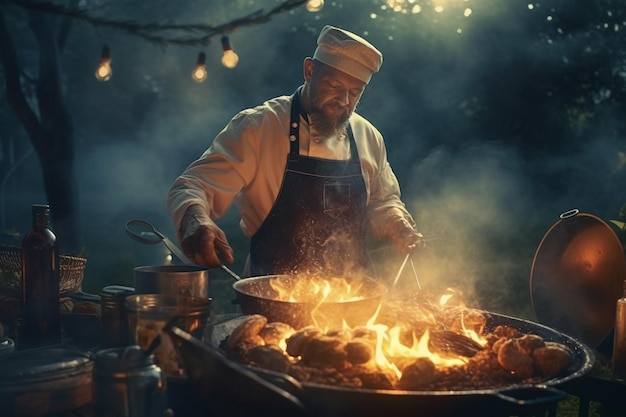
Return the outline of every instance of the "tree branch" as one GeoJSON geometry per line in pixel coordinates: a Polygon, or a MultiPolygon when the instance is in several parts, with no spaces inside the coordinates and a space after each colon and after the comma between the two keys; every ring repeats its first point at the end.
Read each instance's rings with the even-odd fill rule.
{"type": "Polygon", "coordinates": [[[305,4],[307,0],[285,0],[277,6],[268,11],[260,9],[245,16],[220,25],[194,24],[168,24],[152,22],[139,22],[128,20],[112,19],[95,15],[93,11],[69,5],[61,5],[46,1],[12,0],[3,1],[25,9],[57,15],[83,21],[95,26],[119,30],[163,46],[171,44],[182,46],[189,46],[208,45],[213,37],[232,32],[241,27],[258,25],[266,22],[276,15],[292,10],[305,4]],[[193,35],[181,35],[181,33],[190,33],[193,35]]]}

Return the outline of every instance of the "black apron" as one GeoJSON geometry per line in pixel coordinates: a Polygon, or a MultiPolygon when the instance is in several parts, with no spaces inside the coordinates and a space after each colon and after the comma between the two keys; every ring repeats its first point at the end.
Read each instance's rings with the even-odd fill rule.
{"type": "Polygon", "coordinates": [[[348,276],[371,275],[372,265],[366,248],[367,216],[366,207],[367,195],[355,141],[350,126],[347,131],[350,142],[351,156],[349,160],[332,160],[302,156],[299,152],[299,124],[302,111],[298,90],[292,97],[290,128],[290,150],[281,188],[272,209],[258,230],[251,238],[250,251],[250,276],[282,274],[307,274],[317,276],[348,276]]]}

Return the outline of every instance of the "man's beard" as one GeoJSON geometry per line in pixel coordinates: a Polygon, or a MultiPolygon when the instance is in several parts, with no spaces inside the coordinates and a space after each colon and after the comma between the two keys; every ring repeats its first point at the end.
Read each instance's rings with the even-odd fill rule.
{"type": "Polygon", "coordinates": [[[311,100],[313,101],[310,115],[312,126],[315,130],[317,134],[323,137],[330,137],[339,136],[344,133],[347,127],[350,114],[348,111],[343,112],[335,117],[330,116],[324,112],[323,108],[319,107],[315,104],[315,100],[311,100]]]}

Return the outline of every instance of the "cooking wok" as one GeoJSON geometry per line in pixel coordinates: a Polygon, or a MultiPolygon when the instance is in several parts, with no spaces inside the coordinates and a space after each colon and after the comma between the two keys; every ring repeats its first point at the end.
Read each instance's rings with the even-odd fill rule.
{"type": "Polygon", "coordinates": [[[270,322],[281,322],[289,324],[295,328],[302,328],[308,325],[323,323],[324,325],[341,326],[343,320],[352,327],[365,324],[374,315],[387,291],[386,287],[379,282],[366,276],[355,278],[340,278],[349,284],[353,298],[343,301],[334,300],[320,303],[307,300],[288,301],[280,297],[276,287],[284,288],[288,291],[303,282],[312,278],[290,275],[269,275],[241,279],[232,284],[243,314],[260,314],[266,316],[270,322]]]}
{"type": "MultiPolygon", "coordinates": [[[[222,387],[230,378],[233,367],[249,374],[253,374],[280,389],[303,404],[310,414],[328,417],[343,416],[377,417],[381,415],[391,415],[395,417],[476,415],[487,416],[506,415],[533,412],[539,410],[544,413],[548,406],[556,407],[556,403],[568,395],[558,387],[588,373],[593,366],[594,356],[587,346],[573,338],[548,327],[532,322],[490,312],[486,330],[490,331],[499,325],[511,326],[523,332],[536,334],[548,341],[560,343],[568,347],[573,357],[572,363],[561,375],[539,384],[517,384],[505,385],[495,389],[473,389],[453,391],[422,391],[362,389],[298,382],[288,375],[240,364],[236,364],[225,357],[219,349],[219,344],[241,323],[242,317],[234,318],[209,326],[205,342],[181,337],[181,332],[173,337],[185,367],[194,369],[195,387],[204,386],[204,398],[216,398],[210,395],[211,387],[222,387]],[[222,363],[221,372],[216,372],[215,363],[222,363]]],[[[240,380],[239,392],[254,391],[255,381],[251,379],[240,380]]],[[[239,402],[248,400],[239,396],[239,402]]]]}

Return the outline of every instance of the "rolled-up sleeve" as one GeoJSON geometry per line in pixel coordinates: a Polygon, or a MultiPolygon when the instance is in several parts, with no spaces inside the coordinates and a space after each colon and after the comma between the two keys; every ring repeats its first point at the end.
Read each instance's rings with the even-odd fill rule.
{"type": "Polygon", "coordinates": [[[220,218],[230,206],[237,195],[250,181],[254,172],[256,158],[247,155],[254,155],[255,133],[255,126],[247,120],[245,113],[241,113],[230,121],[228,125],[216,136],[211,146],[178,177],[170,188],[167,198],[168,210],[175,224],[176,230],[180,229],[180,222],[185,211],[190,205],[196,204],[202,206],[212,219],[220,218]]]}
{"type": "Polygon", "coordinates": [[[189,206],[196,204],[204,208],[212,219],[216,220],[223,216],[233,203],[237,203],[241,216],[241,228],[246,235],[251,236],[258,228],[267,215],[273,204],[280,187],[285,166],[289,143],[287,138],[288,124],[289,97],[284,96],[265,103],[255,108],[245,110],[237,114],[215,138],[209,148],[196,160],[190,164],[171,186],[167,196],[167,207],[178,234],[183,215],[189,206]]]}

